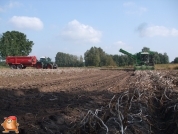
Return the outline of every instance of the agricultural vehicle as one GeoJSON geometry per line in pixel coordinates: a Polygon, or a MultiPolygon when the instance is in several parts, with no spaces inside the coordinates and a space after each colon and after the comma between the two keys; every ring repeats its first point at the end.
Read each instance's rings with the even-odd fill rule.
{"type": "Polygon", "coordinates": [[[122,49],[119,50],[119,51],[124,54],[128,55],[130,57],[134,60],[134,70],[154,70],[154,52],[150,51],[146,51],[142,50],[142,52],[139,52],[135,54],[134,55],[122,49]]]}
{"type": "Polygon", "coordinates": [[[39,61],[37,60],[36,56],[7,56],[6,59],[6,64],[8,64],[9,65],[11,69],[25,69],[27,67],[34,67],[38,69],[55,69],[57,68],[57,64],[54,64],[56,63],[50,61],[45,57],[41,57],[39,61]]]}

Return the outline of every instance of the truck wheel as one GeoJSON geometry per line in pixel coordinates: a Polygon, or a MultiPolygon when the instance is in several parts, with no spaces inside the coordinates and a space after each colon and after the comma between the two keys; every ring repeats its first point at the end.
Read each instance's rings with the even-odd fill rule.
{"type": "Polygon", "coordinates": [[[57,65],[53,65],[53,69],[57,69],[57,65]]]}
{"type": "Polygon", "coordinates": [[[23,65],[19,64],[18,66],[17,64],[17,69],[22,69],[23,67],[23,65]]]}
{"type": "Polygon", "coordinates": [[[16,65],[11,65],[10,68],[13,69],[17,69],[16,65]]]}
{"type": "Polygon", "coordinates": [[[36,66],[37,69],[41,69],[42,68],[42,64],[41,63],[37,63],[36,66]]]}

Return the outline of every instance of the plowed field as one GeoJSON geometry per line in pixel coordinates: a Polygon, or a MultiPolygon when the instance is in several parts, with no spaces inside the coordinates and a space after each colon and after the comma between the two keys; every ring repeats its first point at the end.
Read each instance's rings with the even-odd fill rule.
{"type": "MultiPolygon", "coordinates": [[[[82,133],[132,133],[158,133],[177,132],[177,116],[176,116],[178,108],[177,100],[178,72],[176,71],[126,71],[108,70],[71,68],[69,69],[45,70],[30,69],[22,70],[0,70],[0,123],[3,123],[5,117],[12,115],[15,115],[18,119],[20,134],[36,134],[45,133],[49,134],[82,133]],[[170,112],[170,116],[165,117],[166,112],[170,112]],[[154,122],[159,121],[158,126],[154,126],[154,122]],[[164,112],[160,117],[157,113],[164,112]],[[172,123],[170,129],[168,122],[173,122],[172,123]],[[169,128],[164,129],[165,125],[169,128]],[[154,108],[158,106],[158,110],[154,108]]],[[[1,126],[0,131],[4,131],[1,126]]]]}

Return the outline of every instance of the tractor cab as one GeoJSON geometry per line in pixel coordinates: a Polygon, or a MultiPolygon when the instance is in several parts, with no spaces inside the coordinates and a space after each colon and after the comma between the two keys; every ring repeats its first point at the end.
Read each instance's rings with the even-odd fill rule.
{"type": "Polygon", "coordinates": [[[47,62],[47,58],[43,56],[44,57],[40,57],[40,62],[47,62]]]}

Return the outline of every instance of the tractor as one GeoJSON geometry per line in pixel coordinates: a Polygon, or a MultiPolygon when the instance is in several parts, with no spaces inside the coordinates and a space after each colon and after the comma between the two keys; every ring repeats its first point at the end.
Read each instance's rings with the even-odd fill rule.
{"type": "Polygon", "coordinates": [[[57,64],[53,62],[51,62],[48,58],[44,57],[40,57],[40,59],[41,60],[37,61],[36,66],[37,69],[42,69],[40,68],[47,69],[57,69],[57,64]]]}

